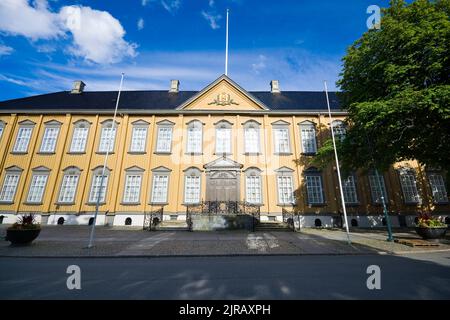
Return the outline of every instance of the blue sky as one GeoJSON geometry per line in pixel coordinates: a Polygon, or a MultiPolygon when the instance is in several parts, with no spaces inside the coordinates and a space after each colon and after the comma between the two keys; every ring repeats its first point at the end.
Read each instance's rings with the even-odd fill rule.
{"type": "Polygon", "coordinates": [[[283,0],[278,1],[254,0],[85,0],[0,0],[0,100],[70,89],[74,80],[83,80],[87,85],[85,90],[116,90],[120,79],[120,73],[125,72],[124,88],[130,90],[168,89],[170,79],[180,79],[182,90],[199,90],[214,80],[224,72],[225,24],[226,8],[230,8],[229,76],[248,90],[269,90],[269,80],[278,79],[282,90],[323,90],[323,80],[328,80],[330,89],[334,89],[341,67],[341,59],[348,47],[367,30],[366,21],[370,15],[366,13],[368,5],[388,6],[388,0],[347,0],[343,1],[283,0]]]}

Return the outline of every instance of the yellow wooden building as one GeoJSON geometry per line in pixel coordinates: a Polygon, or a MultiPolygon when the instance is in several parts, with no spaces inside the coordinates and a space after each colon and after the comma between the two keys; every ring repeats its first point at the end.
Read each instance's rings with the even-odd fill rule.
{"type": "MultiPolygon", "coordinates": [[[[321,171],[309,165],[311,159],[333,129],[339,139],[345,134],[344,119],[347,113],[339,104],[335,93],[330,93],[333,122],[328,119],[325,92],[281,91],[277,81],[271,81],[270,91],[248,92],[224,74],[201,91],[179,91],[179,81],[172,80],[168,91],[123,91],[121,95],[115,126],[112,119],[118,92],[85,92],[83,82],[77,81],[72,91],[59,92],[0,102],[0,215],[3,223],[14,223],[20,214],[34,212],[43,224],[88,224],[92,219],[98,198],[100,202],[98,224],[143,226],[145,213],[163,208],[164,220],[185,221],[186,207],[204,201],[243,201],[260,207],[260,220],[281,221],[283,208],[301,212],[300,226],[331,226],[339,224],[342,217],[337,176],[333,166],[321,171]],[[102,177],[104,157],[109,151],[106,172],[102,177]]],[[[397,164],[382,175],[379,184],[374,173],[362,174],[358,172],[344,178],[344,192],[350,222],[354,226],[383,226],[381,196],[385,195],[393,225],[411,226],[418,211],[428,211],[443,217],[450,216],[450,206],[442,172],[423,168],[412,161],[397,164]]]]}

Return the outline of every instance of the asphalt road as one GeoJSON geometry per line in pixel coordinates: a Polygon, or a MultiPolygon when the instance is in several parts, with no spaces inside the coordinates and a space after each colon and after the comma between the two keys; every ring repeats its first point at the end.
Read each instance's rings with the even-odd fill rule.
{"type": "Polygon", "coordinates": [[[354,256],[288,256],[157,258],[84,258],[80,259],[52,258],[0,258],[0,299],[256,299],[450,299],[450,252],[422,256],[416,258],[384,255],[354,256]],[[81,272],[81,289],[68,290],[66,285],[67,277],[66,269],[70,265],[79,265],[81,272]],[[368,290],[366,284],[369,275],[365,272],[369,265],[378,265],[381,270],[381,290],[368,290]]]}

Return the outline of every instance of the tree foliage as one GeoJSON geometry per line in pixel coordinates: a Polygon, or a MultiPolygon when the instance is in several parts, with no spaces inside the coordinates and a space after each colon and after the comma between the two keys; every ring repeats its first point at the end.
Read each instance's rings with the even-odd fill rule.
{"type": "MultiPolygon", "coordinates": [[[[341,90],[340,95],[341,100],[348,112],[346,138],[337,146],[344,169],[368,168],[375,167],[384,170],[397,161],[413,159],[429,166],[450,170],[450,0],[431,1],[419,0],[409,4],[402,0],[392,0],[389,7],[382,11],[381,29],[368,31],[350,47],[343,61],[343,71],[337,84],[341,90]]],[[[321,166],[332,158],[333,148],[329,141],[320,149],[315,163],[321,166]]]]}

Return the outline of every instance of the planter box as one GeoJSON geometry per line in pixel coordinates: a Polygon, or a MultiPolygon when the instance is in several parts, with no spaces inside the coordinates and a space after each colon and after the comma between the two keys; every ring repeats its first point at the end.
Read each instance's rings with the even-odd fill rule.
{"type": "Polygon", "coordinates": [[[419,235],[424,239],[438,239],[444,237],[446,233],[447,229],[447,227],[427,228],[420,227],[416,227],[415,229],[418,235],[419,235]]]}
{"type": "Polygon", "coordinates": [[[37,238],[40,233],[41,229],[40,228],[38,229],[21,230],[15,229],[7,229],[6,240],[11,242],[13,244],[26,244],[30,243],[35,239],[37,238]]]}

